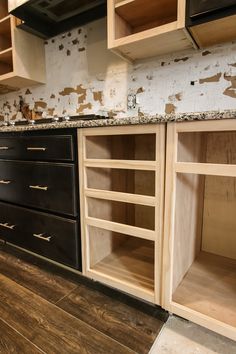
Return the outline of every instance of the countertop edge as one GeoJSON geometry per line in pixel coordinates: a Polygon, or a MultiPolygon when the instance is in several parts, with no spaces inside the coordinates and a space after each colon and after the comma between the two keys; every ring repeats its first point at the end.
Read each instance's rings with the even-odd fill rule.
{"type": "Polygon", "coordinates": [[[14,126],[16,125],[6,126],[0,126],[0,133],[9,132],[21,132],[26,131],[45,130],[54,129],[77,128],[89,128],[102,127],[117,126],[134,125],[155,124],[168,123],[172,122],[195,121],[213,120],[232,119],[236,119],[236,110],[226,110],[224,111],[212,111],[189,113],[168,114],[158,115],[147,115],[131,117],[104,119],[89,120],[71,121],[64,121],[59,123],[57,122],[40,124],[24,125],[14,126]]]}

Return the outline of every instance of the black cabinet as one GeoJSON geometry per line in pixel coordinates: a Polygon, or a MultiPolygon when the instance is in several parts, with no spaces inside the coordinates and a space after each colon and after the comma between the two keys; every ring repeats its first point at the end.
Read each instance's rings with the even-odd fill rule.
{"type": "Polygon", "coordinates": [[[0,202],[0,238],[8,242],[27,249],[56,261],[72,267],[79,268],[80,266],[80,258],[79,229],[78,220],[73,220],[35,211],[20,207],[15,206],[0,202]]]}
{"type": "Polygon", "coordinates": [[[0,134],[0,239],[29,250],[58,262],[81,270],[80,230],[78,174],[77,141],[76,129],[66,129],[59,132],[55,130],[44,132],[30,132],[7,134],[0,134]]]}
{"type": "Polygon", "coordinates": [[[227,10],[232,11],[232,10],[236,5],[236,1],[234,0],[220,0],[222,1],[216,0],[190,0],[189,3],[189,17],[192,19],[198,19],[205,16],[213,15],[222,17],[222,12],[223,10],[227,10]]]}
{"type": "Polygon", "coordinates": [[[50,161],[73,161],[75,157],[74,147],[73,142],[73,137],[69,135],[59,135],[47,136],[41,135],[43,136],[17,136],[9,137],[0,136],[0,158],[19,159],[29,160],[50,161]]]}

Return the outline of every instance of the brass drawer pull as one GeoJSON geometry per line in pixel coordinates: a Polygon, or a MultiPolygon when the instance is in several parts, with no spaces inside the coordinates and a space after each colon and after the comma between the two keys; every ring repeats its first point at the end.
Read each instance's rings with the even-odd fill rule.
{"type": "Polygon", "coordinates": [[[43,240],[49,242],[51,241],[52,236],[44,237],[43,235],[45,234],[41,233],[43,234],[33,234],[33,237],[43,240]]]}
{"type": "Polygon", "coordinates": [[[14,229],[16,225],[10,225],[7,223],[0,223],[0,226],[5,228],[13,230],[14,229]]]}
{"type": "Polygon", "coordinates": [[[30,151],[46,151],[46,148],[44,147],[27,147],[27,150],[30,151]]]}
{"type": "Polygon", "coordinates": [[[29,188],[31,189],[42,190],[47,191],[48,189],[48,187],[46,186],[32,185],[30,185],[29,188]]]}
{"type": "Polygon", "coordinates": [[[0,180],[0,184],[4,184],[7,185],[11,183],[11,181],[9,180],[0,180]]]}
{"type": "Polygon", "coordinates": [[[0,146],[0,150],[9,150],[9,147],[5,146],[0,146]]]}

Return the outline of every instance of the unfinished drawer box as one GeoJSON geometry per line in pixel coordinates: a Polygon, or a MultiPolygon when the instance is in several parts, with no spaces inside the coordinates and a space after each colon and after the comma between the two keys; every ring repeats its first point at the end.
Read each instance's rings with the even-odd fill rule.
{"type": "Polygon", "coordinates": [[[193,41],[185,28],[185,0],[110,0],[108,3],[108,48],[113,50],[118,54],[132,61],[138,59],[160,55],[194,47],[193,41]]]}
{"type": "Polygon", "coordinates": [[[165,223],[164,262],[163,307],[174,313],[206,327],[230,338],[236,340],[236,221],[235,217],[236,209],[236,195],[235,191],[236,179],[236,122],[232,120],[169,124],[167,140],[174,144],[168,144],[167,159],[166,202],[165,223]]]}
{"type": "Polygon", "coordinates": [[[94,279],[154,303],[160,304],[162,233],[163,203],[164,153],[165,125],[147,126],[111,127],[88,129],[84,129],[79,132],[80,174],[81,212],[82,223],[83,261],[83,268],[84,274],[94,279]]]}

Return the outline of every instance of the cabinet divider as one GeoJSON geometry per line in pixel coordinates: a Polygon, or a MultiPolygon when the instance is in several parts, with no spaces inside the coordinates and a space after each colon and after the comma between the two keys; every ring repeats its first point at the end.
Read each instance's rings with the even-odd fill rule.
{"type": "Polygon", "coordinates": [[[111,231],[116,232],[127,235],[148,240],[155,241],[156,237],[156,232],[151,230],[146,229],[128,225],[123,224],[104,220],[99,219],[91,217],[84,218],[87,225],[96,227],[111,231]]]}
{"type": "Polygon", "coordinates": [[[223,176],[232,177],[236,177],[236,165],[220,164],[199,163],[178,162],[176,163],[175,164],[175,171],[178,173],[198,174],[207,175],[223,176]]]}
{"type": "Polygon", "coordinates": [[[144,170],[155,171],[157,167],[157,165],[156,161],[146,161],[122,160],[102,159],[85,159],[84,164],[85,167],[111,168],[122,169],[129,169],[144,170]]]}
{"type": "Polygon", "coordinates": [[[112,201],[117,201],[121,202],[137,204],[149,206],[156,206],[156,198],[151,196],[140,195],[127,193],[109,191],[103,190],[91,189],[89,188],[90,189],[85,189],[85,196],[88,197],[102,199],[112,201]]]}

